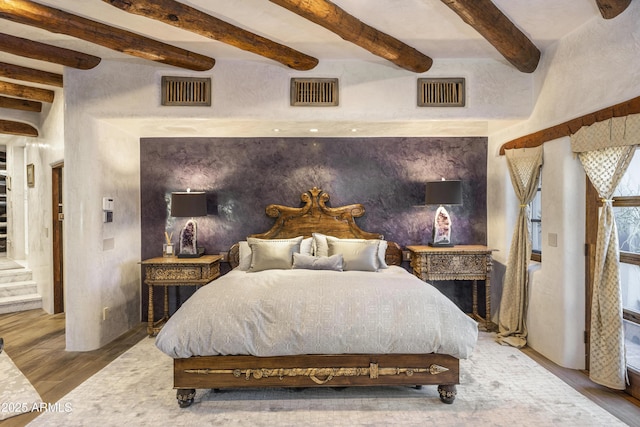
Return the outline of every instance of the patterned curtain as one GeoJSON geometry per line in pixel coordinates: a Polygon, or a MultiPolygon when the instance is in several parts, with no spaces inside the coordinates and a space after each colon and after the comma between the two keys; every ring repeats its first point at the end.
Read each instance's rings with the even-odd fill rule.
{"type": "Polygon", "coordinates": [[[611,197],[619,182],[628,167],[640,138],[640,114],[602,121],[581,129],[572,136],[572,150],[577,153],[586,173],[602,200],[603,204],[598,223],[594,276],[591,307],[590,354],[590,377],[592,381],[610,388],[624,390],[626,383],[626,368],[623,325],[623,317],[619,263],[619,248],[618,237],[611,197]]]}
{"type": "Polygon", "coordinates": [[[539,146],[534,148],[506,150],[505,153],[513,187],[520,204],[519,213],[513,235],[503,285],[503,291],[499,314],[499,332],[497,338],[499,343],[520,348],[526,344],[527,331],[525,321],[527,302],[528,263],[531,256],[531,246],[529,209],[528,205],[536,193],[543,156],[543,147],[539,146]]]}

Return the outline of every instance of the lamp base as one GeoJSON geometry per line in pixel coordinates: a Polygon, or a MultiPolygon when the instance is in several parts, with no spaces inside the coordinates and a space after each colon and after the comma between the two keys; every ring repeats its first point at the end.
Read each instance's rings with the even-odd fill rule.
{"type": "Polygon", "coordinates": [[[428,246],[433,247],[453,247],[456,245],[449,243],[438,243],[430,242],[429,241],[428,246]]]}
{"type": "Polygon", "coordinates": [[[205,248],[203,247],[198,247],[197,253],[191,254],[193,253],[180,253],[176,256],[179,258],[198,258],[205,254],[205,248]]]}

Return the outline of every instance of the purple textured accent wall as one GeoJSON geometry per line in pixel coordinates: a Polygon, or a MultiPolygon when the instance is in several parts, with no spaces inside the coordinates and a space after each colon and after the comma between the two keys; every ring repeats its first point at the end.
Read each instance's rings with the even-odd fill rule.
{"type": "Polygon", "coordinates": [[[463,205],[447,207],[453,221],[452,241],[456,244],[486,244],[486,185],[487,141],[485,137],[425,138],[142,138],[140,150],[141,165],[142,259],[161,255],[165,231],[173,234],[174,243],[186,219],[169,217],[170,192],[188,189],[207,191],[209,216],[197,219],[199,244],[206,248],[207,253],[218,254],[249,234],[263,232],[271,227],[273,220],[265,215],[265,207],[271,203],[299,206],[301,194],[315,186],[329,193],[331,207],[362,202],[367,212],[357,222],[363,230],[383,233],[385,238],[401,245],[426,244],[430,238],[433,219],[437,206],[424,206],[425,181],[442,179],[461,179],[463,187],[463,205]]]}

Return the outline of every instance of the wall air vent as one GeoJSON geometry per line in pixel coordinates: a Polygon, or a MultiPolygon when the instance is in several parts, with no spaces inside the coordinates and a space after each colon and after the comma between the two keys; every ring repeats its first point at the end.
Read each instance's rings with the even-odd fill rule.
{"type": "Polygon", "coordinates": [[[418,91],[417,102],[419,107],[461,107],[465,106],[465,78],[418,78],[418,91]]]}
{"type": "Polygon", "coordinates": [[[161,104],[164,106],[211,106],[211,78],[178,77],[176,76],[162,76],[162,97],[161,104]]]}
{"type": "Polygon", "coordinates": [[[290,106],[338,106],[338,78],[292,78],[290,92],[290,106]]]}

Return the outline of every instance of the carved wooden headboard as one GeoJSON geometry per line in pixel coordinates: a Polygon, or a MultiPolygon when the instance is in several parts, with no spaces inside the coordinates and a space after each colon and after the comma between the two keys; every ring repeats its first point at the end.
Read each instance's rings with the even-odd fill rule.
{"type": "MultiPolygon", "coordinates": [[[[275,224],[266,232],[248,236],[264,239],[289,238],[300,236],[310,237],[315,232],[342,238],[382,239],[384,235],[363,231],[355,222],[355,218],[363,216],[365,212],[364,206],[360,204],[353,204],[334,208],[326,206],[330,195],[315,187],[301,195],[302,207],[291,207],[273,204],[266,206],[266,215],[275,218],[275,224]]],[[[400,265],[402,261],[402,252],[400,246],[394,242],[388,242],[386,261],[388,265],[400,265]]],[[[239,244],[234,244],[229,252],[229,261],[234,268],[239,264],[239,244]]]]}

